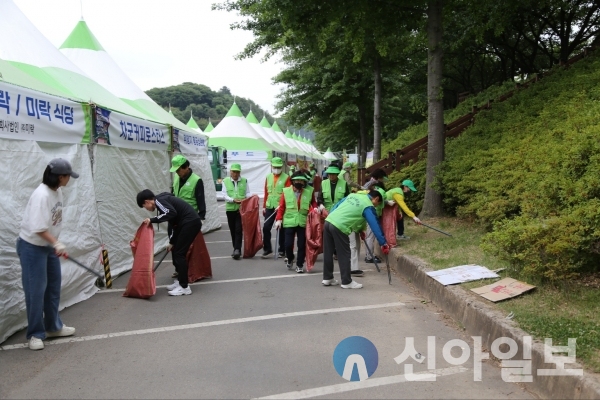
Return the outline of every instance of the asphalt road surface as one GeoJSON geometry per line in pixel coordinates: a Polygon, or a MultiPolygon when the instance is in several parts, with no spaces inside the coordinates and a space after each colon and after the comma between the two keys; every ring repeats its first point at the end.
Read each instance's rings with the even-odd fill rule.
{"type": "Polygon", "coordinates": [[[321,398],[384,398],[511,399],[534,398],[517,384],[502,381],[500,367],[492,360],[475,361],[476,346],[455,324],[411,289],[407,283],[394,275],[390,286],[384,269],[379,274],[372,264],[361,263],[366,275],[357,279],[365,288],[354,290],[322,286],[322,255],[312,273],[299,274],[286,268],[282,259],[260,259],[260,253],[252,259],[232,260],[232,249],[223,202],[218,202],[223,229],[204,235],[212,260],[213,278],[192,284],[192,296],[168,297],[165,286],[172,283],[173,266],[168,256],[156,272],[157,295],[147,300],[121,297],[129,278],[128,273],[115,280],[112,290],[103,290],[90,299],[63,310],[61,316],[64,323],[77,329],[75,337],[47,340],[43,351],[32,351],[25,347],[25,331],[20,331],[0,345],[0,398],[321,398]],[[364,337],[373,344],[367,354],[362,347],[350,347],[350,353],[361,354],[367,365],[368,380],[348,381],[341,376],[366,378],[360,363],[350,364],[351,375],[338,373],[334,365],[334,350],[347,348],[339,343],[352,336],[364,337]],[[412,357],[399,364],[393,359],[402,354],[412,357]],[[403,352],[412,339],[415,351],[403,352]]]}

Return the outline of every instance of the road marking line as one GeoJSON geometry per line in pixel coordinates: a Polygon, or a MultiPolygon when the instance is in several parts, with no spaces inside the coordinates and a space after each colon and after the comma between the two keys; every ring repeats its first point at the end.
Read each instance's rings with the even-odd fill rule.
{"type": "MultiPolygon", "coordinates": [[[[378,378],[370,378],[366,380],[357,382],[351,382],[328,386],[298,391],[284,393],[258,398],[256,399],[298,399],[329,395],[336,393],[341,393],[356,390],[393,384],[399,383],[412,382],[407,380],[404,374],[378,378]]],[[[452,375],[468,371],[468,368],[457,366],[439,369],[423,371],[413,374],[415,381],[426,379],[428,374],[434,373],[437,377],[452,375]]]]}
{"type": "MultiPolygon", "coordinates": [[[[105,334],[77,337],[72,337],[49,341],[45,341],[45,345],[54,345],[105,339],[120,337],[150,334],[209,327],[236,324],[249,322],[262,321],[293,317],[334,313],[396,307],[405,306],[405,304],[400,302],[384,303],[371,305],[325,309],[275,314],[252,317],[240,318],[208,322],[180,325],[138,330],[126,331],[105,334]]],[[[23,343],[19,344],[0,346],[0,350],[11,350],[28,347],[28,343],[23,343]]]]}
{"type": "MultiPolygon", "coordinates": [[[[309,273],[307,274],[291,274],[270,276],[260,277],[247,278],[243,278],[224,280],[205,280],[188,284],[191,286],[211,284],[225,283],[242,282],[247,281],[266,280],[284,278],[291,278],[312,277],[317,276],[322,277],[322,273],[315,273],[311,274],[309,273]]],[[[98,291],[97,294],[101,293],[122,292],[126,289],[123,288],[121,289],[107,289],[98,291]]],[[[158,289],[165,288],[169,285],[161,285],[155,287],[158,289]]],[[[337,271],[333,274],[340,274],[337,271]]]]}

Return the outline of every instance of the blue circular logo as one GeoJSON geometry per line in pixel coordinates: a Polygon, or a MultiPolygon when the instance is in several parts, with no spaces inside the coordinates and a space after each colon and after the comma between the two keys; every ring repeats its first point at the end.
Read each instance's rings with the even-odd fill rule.
{"type": "Polygon", "coordinates": [[[374,344],[369,340],[360,336],[353,336],[345,338],[336,347],[333,354],[333,364],[338,374],[345,379],[349,381],[361,381],[365,380],[374,374],[378,365],[378,353],[374,344]]]}

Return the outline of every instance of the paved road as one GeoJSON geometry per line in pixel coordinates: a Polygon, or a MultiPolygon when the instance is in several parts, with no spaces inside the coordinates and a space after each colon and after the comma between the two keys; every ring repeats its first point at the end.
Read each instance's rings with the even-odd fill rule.
{"type": "Polygon", "coordinates": [[[63,322],[78,329],[75,338],[47,340],[44,351],[35,352],[19,346],[25,342],[25,331],[19,332],[3,343],[0,353],[0,398],[256,398],[272,396],[276,398],[465,398],[512,399],[533,397],[516,384],[502,382],[500,368],[492,361],[482,361],[482,381],[474,382],[473,342],[434,308],[426,304],[401,280],[395,277],[389,286],[385,272],[377,273],[371,264],[363,264],[367,276],[356,279],[365,285],[361,290],[347,290],[321,286],[322,273],[321,258],[312,274],[299,274],[287,270],[282,261],[254,259],[235,261],[230,256],[232,251],[223,204],[219,202],[223,229],[205,236],[212,260],[213,279],[192,284],[192,296],[169,297],[164,286],[171,283],[172,264],[165,260],[157,272],[157,295],[148,300],[121,297],[129,277],[125,275],[115,281],[113,290],[100,292],[88,300],[61,311],[63,322]],[[371,341],[377,349],[377,369],[368,380],[348,382],[337,373],[333,363],[333,353],[339,343],[349,336],[361,336],[371,341]],[[464,350],[471,354],[463,365],[452,365],[443,355],[443,347],[451,339],[465,339],[469,348],[453,347],[451,353],[457,359],[464,350]],[[404,351],[406,338],[414,338],[415,349],[427,358],[421,363],[409,360],[399,365],[393,360],[404,351]],[[404,367],[412,362],[416,381],[406,381],[404,367]],[[435,349],[428,349],[428,336],[434,336],[435,349]],[[426,373],[435,373],[435,381],[425,381],[426,373]],[[435,366],[428,364],[434,355],[435,366]]]}

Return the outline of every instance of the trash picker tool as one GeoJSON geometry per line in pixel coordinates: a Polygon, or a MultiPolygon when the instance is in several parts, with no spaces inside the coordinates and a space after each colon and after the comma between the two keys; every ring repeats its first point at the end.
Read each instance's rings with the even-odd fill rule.
{"type": "Polygon", "coordinates": [[[86,266],[80,262],[73,258],[67,255],[64,255],[64,258],[69,260],[71,261],[80,267],[91,273],[97,277],[95,284],[97,287],[101,288],[105,286],[104,283],[104,279],[103,275],[89,267],[86,266]]]}
{"type": "Polygon", "coordinates": [[[166,257],[166,255],[170,252],[167,250],[159,261],[157,265],[153,268],[153,272],[155,272],[161,264],[162,262],[166,257]]]}
{"type": "Polygon", "coordinates": [[[446,232],[440,230],[431,226],[425,224],[421,222],[421,226],[422,225],[428,228],[443,234],[448,236],[452,237],[452,235],[446,232]]]}
{"type": "Polygon", "coordinates": [[[381,272],[377,262],[374,254],[369,247],[366,242],[367,241],[363,239],[363,242],[367,250],[371,257],[378,272],[381,272]]]}

